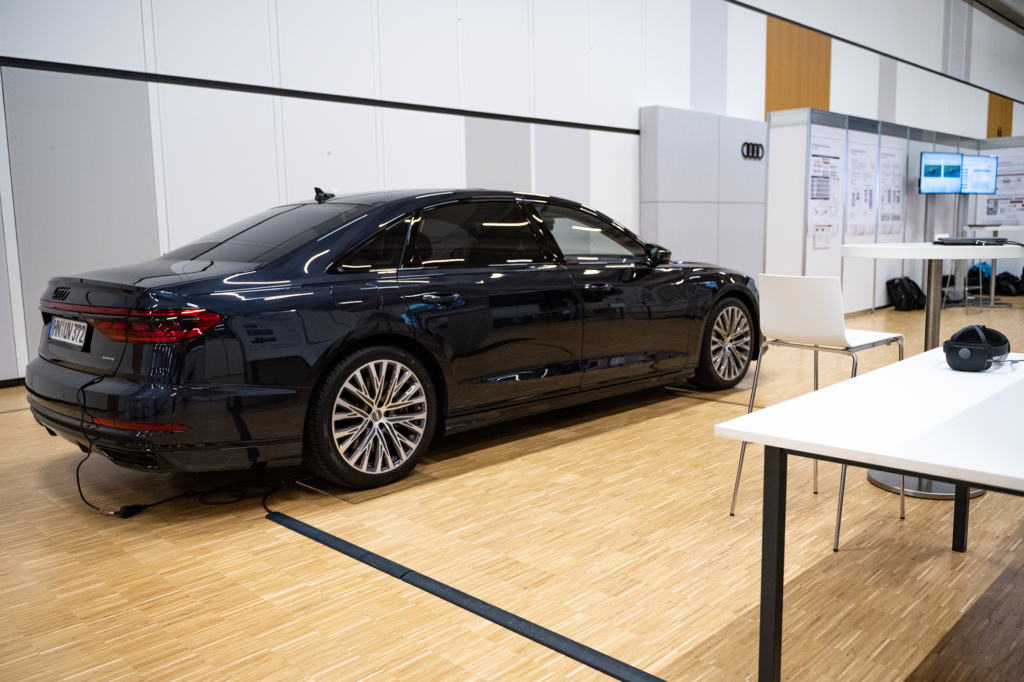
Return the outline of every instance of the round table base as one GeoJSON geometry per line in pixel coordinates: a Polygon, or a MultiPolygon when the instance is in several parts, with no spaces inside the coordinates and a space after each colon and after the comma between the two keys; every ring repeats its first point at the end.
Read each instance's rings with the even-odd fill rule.
{"type": "MultiPolygon", "coordinates": [[[[905,476],[905,496],[910,497],[938,500],[953,500],[955,496],[955,486],[950,483],[941,482],[912,476],[905,476]]],[[[900,475],[876,470],[868,470],[867,479],[874,485],[884,490],[898,494],[900,489],[900,475]]],[[[984,494],[986,490],[971,487],[970,492],[970,497],[975,498],[984,494]]]]}

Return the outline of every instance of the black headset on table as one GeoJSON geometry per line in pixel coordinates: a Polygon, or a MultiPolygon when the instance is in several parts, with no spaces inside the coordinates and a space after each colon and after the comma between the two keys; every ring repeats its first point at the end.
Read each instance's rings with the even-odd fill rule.
{"type": "MultiPolygon", "coordinates": [[[[1010,351],[1010,345],[1006,336],[999,331],[980,325],[971,325],[960,330],[943,344],[947,364],[956,371],[976,372],[989,369],[993,363],[1007,362],[1006,358],[1010,351]]],[[[1012,364],[1022,360],[1007,361],[1012,364]]]]}

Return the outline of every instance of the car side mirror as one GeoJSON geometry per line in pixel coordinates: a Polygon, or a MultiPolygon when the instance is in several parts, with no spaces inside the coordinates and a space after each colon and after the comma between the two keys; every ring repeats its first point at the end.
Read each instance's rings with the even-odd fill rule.
{"type": "Polygon", "coordinates": [[[648,244],[647,247],[648,261],[651,266],[661,265],[670,263],[671,259],[671,251],[656,244],[648,244]]]}

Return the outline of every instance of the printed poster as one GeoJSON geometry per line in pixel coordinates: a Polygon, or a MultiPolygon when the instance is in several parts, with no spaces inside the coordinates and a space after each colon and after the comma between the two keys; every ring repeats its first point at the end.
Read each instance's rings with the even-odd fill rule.
{"type": "Polygon", "coordinates": [[[891,147],[883,145],[880,152],[880,185],[879,208],[879,235],[894,235],[902,233],[906,185],[906,165],[907,155],[904,147],[891,147]]]}
{"type": "Polygon", "coordinates": [[[812,128],[810,144],[809,184],[807,221],[808,234],[813,236],[813,249],[827,249],[840,235],[845,140],[815,135],[812,128]]]}
{"type": "Polygon", "coordinates": [[[874,235],[875,231],[878,207],[877,203],[878,171],[878,145],[876,141],[869,143],[851,140],[849,144],[848,184],[846,234],[850,236],[874,235]]]}
{"type": "Polygon", "coordinates": [[[999,156],[997,174],[996,191],[994,195],[978,195],[979,202],[985,202],[984,222],[988,224],[1017,225],[1024,225],[1024,155],[999,156]]]}

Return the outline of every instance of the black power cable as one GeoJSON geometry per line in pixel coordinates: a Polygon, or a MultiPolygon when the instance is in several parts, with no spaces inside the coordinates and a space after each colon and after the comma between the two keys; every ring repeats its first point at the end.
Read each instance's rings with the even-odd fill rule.
{"type": "Polygon", "coordinates": [[[202,505],[218,506],[236,503],[246,499],[251,499],[262,495],[262,504],[269,514],[266,500],[283,485],[284,481],[241,480],[204,491],[188,490],[160,501],[148,504],[125,505],[116,511],[105,510],[91,503],[85,498],[80,481],[80,468],[91,455],[90,451],[79,463],[76,469],[76,481],[81,499],[88,506],[104,514],[124,518],[130,518],[149,508],[182,498],[197,497],[202,505]]]}

